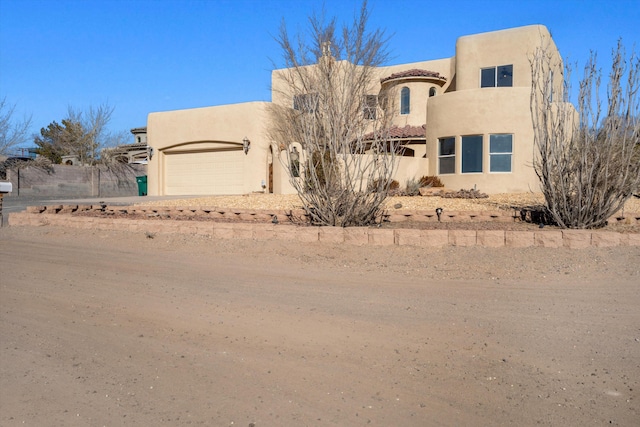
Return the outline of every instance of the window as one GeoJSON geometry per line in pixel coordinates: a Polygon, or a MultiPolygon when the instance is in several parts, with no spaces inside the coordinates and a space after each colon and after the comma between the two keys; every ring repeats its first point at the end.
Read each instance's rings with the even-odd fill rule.
{"type": "Polygon", "coordinates": [[[455,137],[450,137],[446,138],[439,138],[439,174],[451,174],[455,173],[455,137]]]}
{"type": "Polygon", "coordinates": [[[513,65],[505,65],[481,69],[481,88],[490,87],[513,87],[513,65]]]}
{"type": "Polygon", "coordinates": [[[473,135],[471,136],[462,136],[462,173],[482,173],[483,151],[483,135],[473,135]]]}
{"type": "Polygon", "coordinates": [[[490,172],[512,172],[512,135],[508,134],[497,134],[495,135],[490,135],[490,172]]]}
{"type": "Polygon", "coordinates": [[[376,95],[365,95],[363,102],[363,115],[365,119],[371,120],[375,120],[377,117],[377,104],[378,100],[376,95]]]}
{"type": "Polygon", "coordinates": [[[436,95],[436,91],[435,87],[431,87],[429,91],[429,97],[432,97],[436,95]]]}
{"type": "Polygon", "coordinates": [[[410,91],[408,87],[403,87],[401,90],[401,105],[400,114],[409,114],[410,112],[410,91]]]}
{"type": "Polygon", "coordinates": [[[304,111],[311,113],[315,112],[318,102],[318,94],[307,94],[295,95],[293,99],[293,107],[295,110],[304,111]]]}

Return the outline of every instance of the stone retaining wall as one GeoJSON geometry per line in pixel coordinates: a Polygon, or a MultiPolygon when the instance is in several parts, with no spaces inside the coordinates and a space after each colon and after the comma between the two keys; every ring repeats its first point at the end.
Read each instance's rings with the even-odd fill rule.
{"type": "MultiPolygon", "coordinates": [[[[264,240],[271,239],[304,242],[342,243],[356,245],[374,245],[379,246],[404,245],[422,247],[463,246],[506,247],[520,248],[525,247],[576,248],[626,246],[640,246],[640,234],[626,234],[613,232],[582,230],[552,230],[522,231],[500,230],[445,230],[387,229],[364,227],[316,227],[295,225],[286,218],[302,215],[302,211],[250,211],[194,207],[182,208],[138,207],[58,205],[49,207],[39,206],[29,207],[26,212],[9,214],[10,226],[43,226],[48,225],[74,228],[154,233],[174,233],[198,235],[218,239],[245,239],[264,240]],[[178,221],[151,219],[158,216],[172,218],[205,214],[213,219],[222,218],[227,221],[196,221],[182,220],[178,221]],[[134,213],[148,215],[150,219],[109,218],[107,213],[117,214],[134,213]],[[80,214],[89,210],[99,210],[107,216],[84,216],[80,214]],[[271,220],[278,215],[279,223],[274,225],[271,220]],[[250,222],[225,222],[230,220],[254,221],[250,222]]],[[[479,220],[514,221],[518,216],[514,214],[501,214],[481,215],[467,212],[449,216],[447,220],[475,218],[479,220]]],[[[395,213],[390,220],[414,220],[437,221],[426,213],[395,213]]],[[[632,215],[633,221],[638,221],[640,215],[632,215]]]]}

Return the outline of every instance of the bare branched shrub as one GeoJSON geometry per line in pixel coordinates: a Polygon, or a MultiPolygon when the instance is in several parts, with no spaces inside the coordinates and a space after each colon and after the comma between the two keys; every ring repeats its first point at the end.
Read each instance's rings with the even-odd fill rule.
{"type": "Polygon", "coordinates": [[[28,136],[28,131],[31,124],[31,118],[24,118],[20,120],[15,117],[15,105],[11,105],[7,103],[6,98],[3,97],[0,101],[0,155],[9,155],[14,148],[27,140],[28,136]]]}
{"type": "Polygon", "coordinates": [[[420,195],[420,181],[414,178],[412,178],[407,180],[405,187],[405,195],[410,196],[416,196],[420,195]]]}
{"type": "Polygon", "coordinates": [[[440,179],[436,176],[423,176],[419,179],[419,183],[420,187],[444,187],[444,185],[440,179]]]}
{"type": "Polygon", "coordinates": [[[613,53],[613,61],[608,83],[606,111],[602,112],[602,102],[599,96],[601,74],[596,65],[596,55],[592,54],[585,68],[577,99],[577,109],[568,102],[570,67],[563,68],[562,61],[547,48],[539,48],[532,58],[532,80],[531,109],[534,128],[535,146],[534,168],[540,180],[549,213],[555,222],[563,228],[595,228],[604,226],[609,218],[622,208],[624,204],[640,187],[640,163],[638,159],[638,147],[640,135],[639,82],[640,60],[634,53],[627,59],[621,42],[613,53]]]}
{"type": "Polygon", "coordinates": [[[275,71],[273,79],[274,103],[270,110],[270,136],[290,177],[290,182],[297,192],[312,223],[335,226],[356,226],[372,224],[380,219],[395,167],[395,156],[398,149],[389,138],[392,105],[391,97],[378,92],[375,68],[387,60],[385,32],[378,30],[371,32],[367,29],[368,14],[365,2],[352,23],[339,29],[335,18],[327,22],[322,16],[311,16],[308,35],[291,38],[283,24],[277,39],[282,49],[286,68],[275,71]]]}
{"type": "Polygon", "coordinates": [[[28,167],[40,170],[50,175],[53,171],[52,163],[49,159],[42,157],[38,157],[34,159],[26,160],[21,159],[15,160],[9,159],[3,162],[0,162],[0,180],[4,180],[8,178],[8,171],[11,170],[15,172],[28,167]]]}

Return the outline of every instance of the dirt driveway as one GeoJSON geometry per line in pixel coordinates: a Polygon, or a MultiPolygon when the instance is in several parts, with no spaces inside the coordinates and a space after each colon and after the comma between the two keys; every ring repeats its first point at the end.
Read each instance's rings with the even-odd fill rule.
{"type": "Polygon", "coordinates": [[[353,247],[279,242],[221,241],[174,235],[170,236],[42,228],[0,228],[0,425],[93,426],[146,425],[271,426],[592,425],[637,425],[640,418],[640,247],[578,250],[531,248],[526,249],[370,247],[353,247]]]}

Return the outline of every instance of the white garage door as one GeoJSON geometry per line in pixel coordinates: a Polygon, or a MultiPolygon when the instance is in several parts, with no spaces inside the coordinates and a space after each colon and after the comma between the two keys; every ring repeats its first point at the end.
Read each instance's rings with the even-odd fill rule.
{"type": "Polygon", "coordinates": [[[243,194],[243,173],[244,157],[242,149],[235,151],[218,151],[191,153],[165,153],[165,195],[204,195],[243,194]]]}

